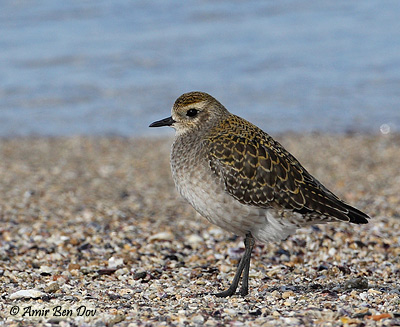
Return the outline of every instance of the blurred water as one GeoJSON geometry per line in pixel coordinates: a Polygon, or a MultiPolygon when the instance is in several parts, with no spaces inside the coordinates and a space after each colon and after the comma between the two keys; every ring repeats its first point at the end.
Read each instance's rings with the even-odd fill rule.
{"type": "Polygon", "coordinates": [[[153,121],[168,116],[173,102],[181,93],[193,90],[206,91],[218,98],[229,110],[250,120],[271,133],[290,131],[327,131],[332,132],[363,131],[379,132],[382,125],[393,131],[400,131],[400,2],[375,0],[317,1],[234,1],[228,0],[188,1],[110,1],[0,0],[0,136],[93,134],[148,135],[167,132],[146,127],[153,121]]]}

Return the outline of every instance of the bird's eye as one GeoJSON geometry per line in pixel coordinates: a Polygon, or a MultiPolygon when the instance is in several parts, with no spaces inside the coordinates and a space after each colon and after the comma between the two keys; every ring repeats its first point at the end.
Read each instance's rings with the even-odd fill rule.
{"type": "Polygon", "coordinates": [[[198,113],[199,111],[196,109],[189,109],[186,114],[186,116],[191,117],[195,117],[198,113]]]}

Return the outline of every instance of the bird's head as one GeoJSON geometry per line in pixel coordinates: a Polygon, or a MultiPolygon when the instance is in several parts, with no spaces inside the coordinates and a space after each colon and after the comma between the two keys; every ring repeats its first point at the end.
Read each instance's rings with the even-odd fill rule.
{"type": "Polygon", "coordinates": [[[230,114],[221,103],[207,93],[201,92],[190,92],[182,95],[176,100],[172,108],[171,117],[166,118],[151,124],[150,127],[154,127],[169,126],[173,127],[178,135],[201,129],[206,129],[211,127],[222,118],[230,114]]]}

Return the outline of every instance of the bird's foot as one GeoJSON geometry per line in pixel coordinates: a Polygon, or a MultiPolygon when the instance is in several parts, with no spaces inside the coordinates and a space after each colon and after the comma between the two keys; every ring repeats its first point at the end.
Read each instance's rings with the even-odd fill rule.
{"type": "Polygon", "coordinates": [[[240,290],[240,295],[243,297],[247,295],[248,295],[248,287],[244,288],[246,287],[242,287],[240,290]]]}
{"type": "Polygon", "coordinates": [[[217,293],[213,294],[218,297],[229,297],[235,294],[236,290],[236,287],[231,287],[226,290],[222,292],[217,293]]]}
{"type": "MultiPolygon", "coordinates": [[[[218,293],[213,294],[218,297],[229,297],[235,294],[236,290],[236,288],[231,288],[231,287],[226,290],[218,293]]],[[[248,287],[246,288],[242,287],[239,292],[239,294],[243,297],[247,295],[248,295],[248,287]]]]}

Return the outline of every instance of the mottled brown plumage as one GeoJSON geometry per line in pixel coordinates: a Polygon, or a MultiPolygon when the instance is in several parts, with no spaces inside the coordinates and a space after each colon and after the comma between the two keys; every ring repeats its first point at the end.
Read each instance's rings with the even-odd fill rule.
{"type": "Polygon", "coordinates": [[[252,205],[265,208],[282,208],[303,214],[304,222],[299,221],[298,225],[336,220],[349,221],[355,223],[367,223],[368,216],[356,209],[346,204],[326,188],[307,171],[298,161],[275,140],[256,126],[235,115],[231,115],[213,128],[212,132],[205,141],[209,150],[210,167],[214,173],[223,178],[227,192],[243,204],[252,205]]]}
{"type": "Polygon", "coordinates": [[[201,92],[190,92],[179,97],[174,104],[171,117],[152,123],[150,127],[171,126],[177,130],[171,153],[171,165],[174,181],[180,193],[197,211],[211,222],[238,235],[245,237],[245,252],[238,267],[237,272],[229,289],[215,295],[225,297],[235,293],[242,273],[243,277],[241,295],[248,294],[248,281],[251,253],[255,239],[262,242],[274,241],[285,238],[299,227],[312,224],[334,221],[346,221],[359,224],[367,223],[369,216],[342,201],[306,171],[303,166],[273,138],[254,125],[243,119],[230,113],[222,104],[208,94],[201,92]]]}

